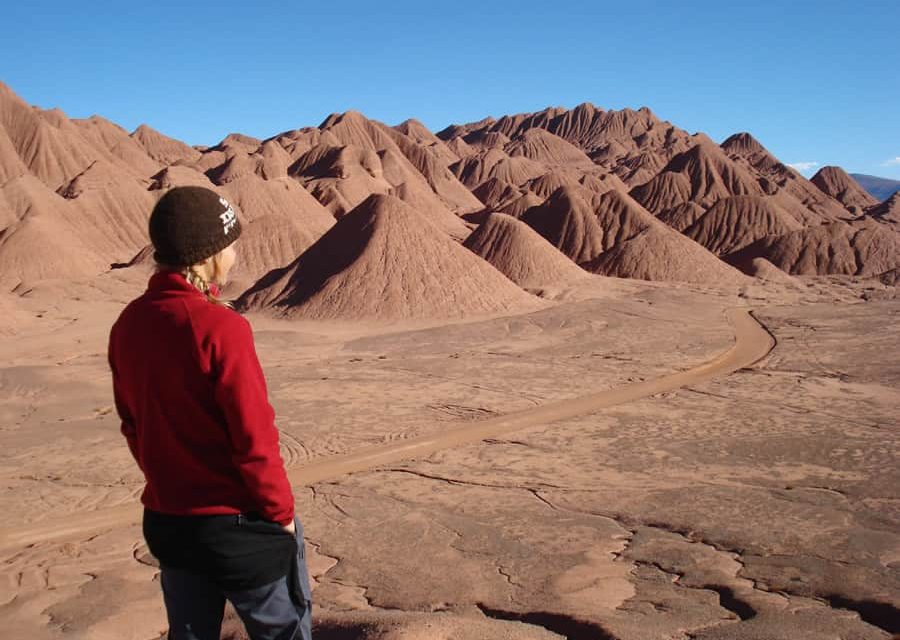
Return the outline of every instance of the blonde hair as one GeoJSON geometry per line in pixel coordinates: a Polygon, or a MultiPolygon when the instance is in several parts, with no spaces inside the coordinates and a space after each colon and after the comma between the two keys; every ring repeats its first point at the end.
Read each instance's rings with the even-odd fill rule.
{"type": "Polygon", "coordinates": [[[206,280],[202,274],[196,269],[194,265],[183,267],[168,265],[161,263],[156,263],[156,271],[172,271],[177,272],[184,276],[187,281],[203,293],[209,302],[218,305],[233,309],[233,302],[224,300],[213,294],[210,289],[210,282],[206,280]]]}

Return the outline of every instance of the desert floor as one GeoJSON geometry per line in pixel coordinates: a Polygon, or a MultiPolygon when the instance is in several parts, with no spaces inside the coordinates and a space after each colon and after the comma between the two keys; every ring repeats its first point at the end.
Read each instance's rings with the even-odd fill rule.
{"type": "MultiPolygon", "coordinates": [[[[898,462],[900,391],[900,303],[890,292],[863,282],[817,278],[786,285],[752,285],[736,293],[596,277],[557,293],[549,308],[518,316],[403,325],[283,321],[251,316],[291,476],[372,447],[389,448],[476,424],[693,369],[729,350],[736,337],[725,310],[748,307],[776,342],[769,355],[732,373],[573,417],[532,424],[508,433],[294,486],[306,532],[318,638],[452,639],[536,638],[703,639],[876,639],[900,632],[900,469],[898,462]]],[[[138,518],[142,478],[118,430],[105,354],[108,330],[123,304],[143,290],[143,279],[114,272],[90,283],[45,283],[17,302],[28,321],[0,338],[0,552],[0,636],[13,639],[156,639],[166,628],[156,564],[143,545],[138,518]]],[[[225,636],[240,637],[239,625],[229,619],[225,636]]]]}

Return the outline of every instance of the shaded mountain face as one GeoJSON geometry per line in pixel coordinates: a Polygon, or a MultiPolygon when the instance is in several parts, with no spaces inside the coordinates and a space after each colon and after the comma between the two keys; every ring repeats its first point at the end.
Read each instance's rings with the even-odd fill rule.
{"type": "Polygon", "coordinates": [[[129,135],[145,150],[149,157],[165,165],[175,164],[180,161],[189,162],[199,159],[201,153],[195,149],[182,142],[166,136],[143,123],[129,135]]]}
{"type": "Polygon", "coordinates": [[[862,214],[867,208],[877,205],[878,201],[861,187],[857,182],[839,167],[827,166],[821,169],[812,177],[811,182],[816,185],[819,189],[839,202],[850,212],[854,214],[862,214]]]}
{"type": "Polygon", "coordinates": [[[561,282],[568,282],[585,276],[586,272],[525,223],[511,216],[500,213],[492,213],[465,241],[464,246],[487,261],[519,286],[525,288],[536,288],[561,282]]]}
{"type": "Polygon", "coordinates": [[[883,202],[867,210],[867,215],[879,221],[900,224],[900,190],[892,195],[883,202]]]}
{"type": "Polygon", "coordinates": [[[454,318],[537,308],[538,300],[526,293],[491,265],[453,240],[424,215],[394,196],[374,194],[346,215],[294,262],[270,273],[244,294],[238,302],[239,308],[269,310],[286,317],[395,319],[402,318],[454,318]]]}
{"type": "Polygon", "coordinates": [[[602,275],[640,279],[686,282],[716,287],[731,287],[745,282],[744,276],[724,263],[702,246],[659,220],[628,195],[617,191],[609,191],[598,199],[595,210],[598,222],[604,234],[603,252],[581,265],[585,269],[602,275]]]}
{"type": "Polygon", "coordinates": [[[572,109],[550,108],[534,113],[505,116],[497,120],[490,118],[475,123],[451,126],[438,133],[438,137],[452,145],[457,139],[481,147],[499,140],[510,140],[514,149],[525,136],[536,137],[534,131],[545,131],[577,148],[606,173],[613,173],[630,186],[639,184],[651,178],[676,154],[686,150],[692,146],[693,137],[667,122],[659,120],[647,107],[637,110],[605,111],[585,102],[572,109]]]}
{"type": "Polygon", "coordinates": [[[522,214],[521,219],[565,255],[578,264],[588,261],[603,251],[603,232],[599,225],[589,200],[590,194],[574,187],[561,187],[543,204],[533,207],[522,214]]]}
{"type": "Polygon", "coordinates": [[[877,200],[881,201],[885,201],[900,190],[900,180],[884,178],[864,174],[850,173],[850,177],[854,179],[857,183],[877,200]]]}
{"type": "Polygon", "coordinates": [[[72,121],[60,110],[44,111],[27,105],[8,88],[0,84],[0,286],[8,288],[63,273],[68,277],[90,277],[107,271],[110,264],[125,265],[148,244],[147,220],[155,202],[168,188],[197,184],[216,190],[233,204],[245,223],[232,280],[248,286],[273,269],[292,262],[334,224],[335,220],[374,193],[394,194],[422,212],[446,232],[461,242],[473,228],[456,215],[484,208],[482,202],[452,174],[447,166],[460,158],[440,140],[412,122],[397,130],[352,113],[331,116],[319,127],[285,132],[266,141],[234,132],[212,147],[193,148],[143,124],[130,134],[100,117],[72,121]]]}
{"type": "Polygon", "coordinates": [[[764,258],[786,273],[794,275],[815,275],[824,273],[860,276],[874,276],[900,267],[900,235],[892,227],[870,219],[863,219],[850,222],[836,222],[814,227],[803,228],[780,235],[767,236],[727,256],[726,261],[742,269],[756,258],[764,258]]]}
{"type": "MultiPolygon", "coordinates": [[[[895,268],[889,249],[897,232],[897,201],[877,202],[839,168],[826,168],[811,183],[778,160],[747,132],[733,135],[719,146],[702,133],[689,134],[645,109],[604,110],[586,103],[570,109],[559,107],[454,125],[434,134],[413,118],[391,127],[353,111],[331,114],[320,125],[285,131],[264,140],[236,132],[211,147],[192,147],[144,125],[129,133],[103,118],[69,119],[62,111],[33,108],[0,83],[0,288],[8,291],[27,283],[55,277],[93,277],[116,265],[148,266],[147,218],[156,200],[172,186],[201,185],[215,190],[232,203],[245,223],[230,292],[237,293],[296,263],[341,220],[366,202],[382,211],[372,219],[394,220],[376,243],[366,239],[366,225],[342,226],[344,244],[365,243],[353,265],[405,262],[411,278],[428,279],[430,275],[415,269],[444,269],[422,251],[456,261],[430,233],[434,229],[465,254],[471,274],[491,263],[524,287],[551,277],[553,272],[577,273],[565,259],[601,274],[662,280],[723,282],[735,279],[734,270],[716,256],[799,273],[867,273],[895,268]],[[416,213],[429,231],[414,241],[396,230],[415,226],[401,212],[405,206],[416,213]],[[362,235],[353,241],[346,228],[362,235]]],[[[467,313],[517,307],[509,290],[493,306],[471,291],[478,303],[470,309],[460,298],[454,303],[467,313]]],[[[329,306],[320,301],[293,305],[324,314],[353,309],[345,303],[329,306]]],[[[347,265],[333,264],[320,267],[336,282],[347,265]]],[[[416,315],[415,304],[401,296],[397,313],[416,315]]],[[[388,315],[382,306],[362,314],[388,315]]],[[[448,312],[434,300],[433,312],[448,312]]],[[[302,273],[311,273],[308,258],[302,273]]]]}
{"type": "Polygon", "coordinates": [[[846,217],[847,213],[843,206],[793,169],[779,161],[758,141],[749,133],[744,132],[732,136],[723,142],[721,147],[728,157],[756,178],[764,194],[773,199],[779,208],[789,214],[800,224],[819,224],[832,221],[846,217]]]}
{"type": "Polygon", "coordinates": [[[725,198],[718,201],[683,231],[685,235],[700,243],[716,255],[725,255],[736,251],[763,237],[784,234],[802,227],[789,213],[781,209],[774,200],[759,196],[745,196],[725,198]]]}
{"type": "Polygon", "coordinates": [[[723,198],[739,195],[764,195],[757,179],[736,163],[731,161],[719,147],[711,142],[702,141],[689,150],[675,156],[663,169],[661,173],[645,184],[633,189],[630,194],[647,209],[658,215],[663,215],[675,207],[690,202],[707,209],[723,198]]]}

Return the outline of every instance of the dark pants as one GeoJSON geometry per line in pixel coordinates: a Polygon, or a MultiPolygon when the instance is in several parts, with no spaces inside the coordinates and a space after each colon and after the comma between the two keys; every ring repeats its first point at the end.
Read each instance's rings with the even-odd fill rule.
{"type": "Polygon", "coordinates": [[[310,640],[312,636],[311,627],[311,596],[303,542],[303,530],[299,520],[295,517],[297,549],[292,566],[287,575],[265,585],[239,590],[225,589],[203,573],[161,565],[161,582],[169,625],[168,640],[219,640],[226,599],[231,602],[246,628],[251,640],[310,640]]]}

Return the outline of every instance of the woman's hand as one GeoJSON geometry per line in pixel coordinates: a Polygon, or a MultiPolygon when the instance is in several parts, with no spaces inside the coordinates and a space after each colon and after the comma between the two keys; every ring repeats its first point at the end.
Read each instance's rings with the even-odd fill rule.
{"type": "Polygon", "coordinates": [[[287,525],[282,525],[282,526],[285,530],[286,531],[293,535],[296,535],[296,525],[294,520],[290,520],[292,521],[287,525]]]}

